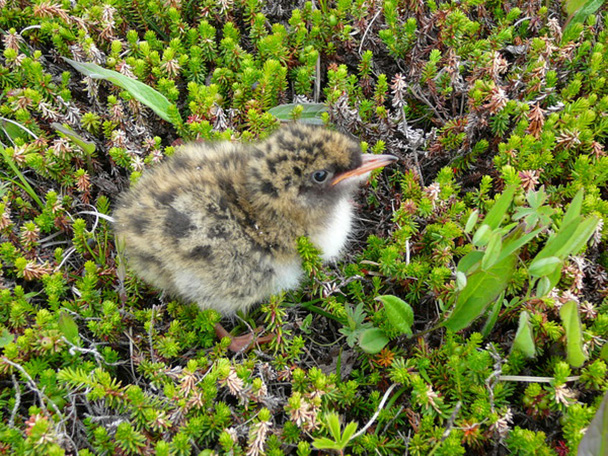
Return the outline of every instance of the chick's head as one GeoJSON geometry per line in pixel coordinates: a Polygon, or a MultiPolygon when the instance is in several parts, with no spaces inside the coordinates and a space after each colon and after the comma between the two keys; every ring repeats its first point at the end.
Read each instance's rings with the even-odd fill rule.
{"type": "Polygon", "coordinates": [[[295,124],[281,129],[265,141],[254,146],[252,152],[254,159],[250,161],[247,185],[256,205],[283,212],[297,212],[306,211],[310,217],[311,212],[324,212],[331,209],[340,199],[349,196],[356,188],[356,179],[347,179],[337,185],[335,179],[342,174],[362,166],[362,152],[357,142],[340,133],[308,125],[295,124]]]}

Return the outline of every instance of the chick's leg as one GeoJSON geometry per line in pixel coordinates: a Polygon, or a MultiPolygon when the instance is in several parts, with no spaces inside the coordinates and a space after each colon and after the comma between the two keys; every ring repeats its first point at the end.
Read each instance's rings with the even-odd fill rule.
{"type": "Polygon", "coordinates": [[[259,327],[256,331],[240,336],[232,336],[219,322],[215,326],[215,331],[219,339],[226,337],[231,338],[231,342],[228,348],[235,353],[241,352],[247,350],[254,343],[267,343],[273,340],[274,336],[271,334],[260,337],[256,335],[264,329],[259,327]]]}

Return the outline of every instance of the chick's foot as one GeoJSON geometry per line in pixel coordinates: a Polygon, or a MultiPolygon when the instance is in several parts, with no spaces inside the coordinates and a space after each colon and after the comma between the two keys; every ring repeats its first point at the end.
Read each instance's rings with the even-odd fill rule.
{"type": "Polygon", "coordinates": [[[230,338],[231,342],[228,348],[233,352],[238,353],[249,349],[254,343],[259,344],[267,343],[273,340],[275,336],[271,333],[261,337],[257,337],[258,334],[264,330],[264,327],[258,328],[253,332],[250,332],[244,335],[238,336],[232,336],[219,322],[215,326],[215,332],[219,339],[226,337],[230,338]]]}

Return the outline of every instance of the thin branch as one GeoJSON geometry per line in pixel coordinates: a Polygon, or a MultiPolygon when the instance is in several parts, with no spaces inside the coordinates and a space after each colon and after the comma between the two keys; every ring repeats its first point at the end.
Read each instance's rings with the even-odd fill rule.
{"type": "Polygon", "coordinates": [[[371,20],[368,24],[368,25],[361,40],[361,42],[358,51],[359,55],[361,56],[362,47],[368,33],[371,28],[371,27],[374,22],[378,17],[382,11],[383,10],[379,9],[371,20]]]}
{"type": "Polygon", "coordinates": [[[488,390],[489,400],[492,413],[495,413],[494,394],[494,389],[499,377],[502,373],[502,365],[503,361],[500,355],[493,344],[488,344],[488,348],[490,355],[495,361],[494,366],[494,370],[488,377],[485,382],[486,387],[488,390]]]}
{"type": "Polygon", "coordinates": [[[26,27],[19,32],[19,34],[20,36],[24,34],[26,32],[33,29],[41,29],[41,25],[33,25],[26,27]]]}
{"type": "Polygon", "coordinates": [[[30,390],[37,394],[41,407],[46,414],[50,414],[49,413],[45,403],[46,400],[55,413],[60,419],[56,424],[59,429],[59,437],[67,440],[71,444],[72,448],[76,448],[77,446],[73,440],[68,434],[65,424],[66,417],[61,412],[56,404],[41,390],[37,386],[34,380],[22,366],[12,361],[5,357],[1,357],[0,361],[5,363],[15,368],[23,375],[30,390]]]}
{"type": "Polygon", "coordinates": [[[20,128],[29,134],[35,139],[38,139],[38,136],[26,127],[17,122],[10,119],[4,117],[0,117],[0,121],[1,120],[5,122],[8,122],[20,128]]]}
{"type": "Polygon", "coordinates": [[[372,425],[379,415],[385,404],[389,396],[394,389],[399,384],[395,383],[388,388],[383,397],[375,413],[368,422],[363,428],[353,435],[351,439],[354,439],[364,434],[368,428],[372,425]]]}
{"type": "Polygon", "coordinates": [[[11,378],[15,389],[15,403],[13,408],[11,414],[9,421],[9,427],[14,427],[14,423],[17,412],[20,406],[21,400],[21,390],[19,384],[16,379],[14,374],[11,374],[11,378]]]}
{"type": "Polygon", "coordinates": [[[151,314],[148,333],[148,339],[150,351],[150,358],[153,363],[157,363],[157,360],[154,349],[153,340],[154,322],[155,314],[157,307],[156,305],[153,305],[151,309],[151,314]]]}
{"type": "MultiPolygon", "coordinates": [[[[424,178],[422,172],[418,157],[418,147],[420,144],[420,142],[417,142],[412,149],[415,165],[418,172],[420,182],[423,187],[425,186],[424,178]]],[[[408,132],[409,128],[407,121],[405,110],[405,105],[401,105],[401,120],[403,132],[406,137],[408,132]]]]}
{"type": "Polygon", "coordinates": [[[410,89],[413,95],[419,100],[425,103],[435,114],[442,123],[442,124],[446,124],[446,119],[438,112],[434,105],[434,104],[429,101],[424,95],[421,91],[419,91],[412,86],[408,86],[410,89]]]}
{"type": "Polygon", "coordinates": [[[456,405],[453,412],[450,417],[447,423],[446,428],[442,435],[441,439],[435,446],[429,454],[429,456],[432,456],[441,445],[449,436],[454,426],[454,423],[461,409],[462,403],[459,401],[456,405]]]}
{"type": "Polygon", "coordinates": [[[321,70],[320,55],[319,55],[316,62],[315,69],[316,67],[315,81],[314,94],[313,99],[315,103],[319,102],[321,86],[321,70]]]}
{"type": "Polygon", "coordinates": [[[76,250],[76,248],[74,247],[70,247],[69,249],[64,252],[63,258],[59,265],[55,267],[54,272],[55,272],[59,271],[64,264],[76,250]]]}
{"type": "Polygon", "coordinates": [[[120,361],[112,363],[107,362],[104,358],[102,354],[98,351],[94,343],[93,348],[88,348],[80,347],[74,344],[70,341],[64,336],[62,336],[62,340],[70,346],[69,352],[72,356],[77,352],[84,354],[91,354],[96,360],[100,366],[104,365],[109,366],[116,366],[123,365],[127,363],[127,361],[120,361]]]}
{"type": "Polygon", "coordinates": [[[519,25],[525,21],[533,19],[529,16],[527,16],[525,17],[520,19],[515,23],[513,24],[512,28],[514,28],[514,29],[519,26],[519,25]]]}
{"type": "MultiPolygon", "coordinates": [[[[108,215],[101,213],[97,211],[81,211],[77,213],[77,215],[84,214],[89,215],[93,215],[99,218],[102,218],[112,223],[115,223],[115,219],[112,217],[108,215]]],[[[94,231],[94,229],[91,230],[94,231]]]]}
{"type": "MultiPolygon", "coordinates": [[[[498,376],[498,380],[503,381],[513,381],[535,383],[549,383],[554,381],[556,379],[553,377],[543,377],[527,376],[505,375],[498,376]]],[[[565,382],[577,381],[581,376],[571,376],[565,378],[565,382]]]]}

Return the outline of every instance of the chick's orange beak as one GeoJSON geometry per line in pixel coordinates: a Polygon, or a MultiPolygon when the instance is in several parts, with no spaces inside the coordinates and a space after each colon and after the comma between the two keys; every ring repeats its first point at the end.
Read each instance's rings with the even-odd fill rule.
{"type": "Polygon", "coordinates": [[[398,158],[392,155],[384,155],[362,154],[362,162],[360,166],[356,168],[336,175],[331,182],[332,187],[333,186],[346,179],[358,176],[360,176],[373,170],[379,168],[386,166],[398,160],[398,158]]]}

